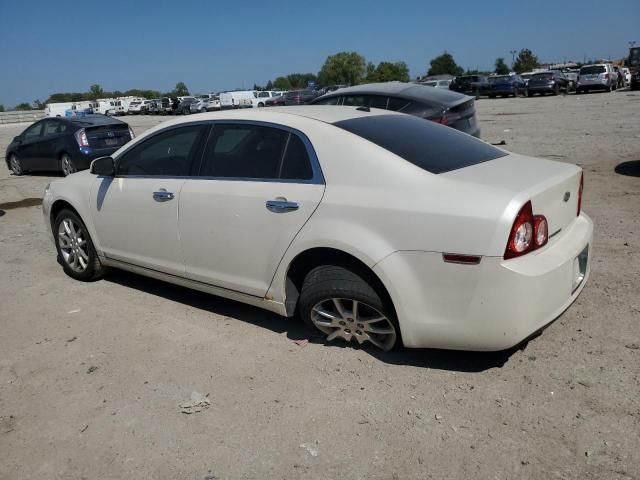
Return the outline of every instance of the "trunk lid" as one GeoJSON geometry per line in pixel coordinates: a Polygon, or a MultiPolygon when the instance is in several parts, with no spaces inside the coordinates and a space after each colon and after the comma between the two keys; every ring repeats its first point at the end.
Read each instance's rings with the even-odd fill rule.
{"type": "Polygon", "coordinates": [[[89,127],[85,127],[85,133],[90,147],[95,149],[110,148],[118,148],[131,140],[129,129],[127,124],[121,123],[123,124],[111,124],[89,127]]]}
{"type": "Polygon", "coordinates": [[[488,187],[503,194],[507,203],[502,219],[502,226],[497,234],[492,251],[498,255],[504,251],[511,226],[519,209],[529,200],[531,200],[534,214],[540,214],[546,216],[549,226],[550,245],[577,217],[577,203],[582,169],[571,164],[543,159],[533,158],[515,154],[511,154],[506,156],[457,170],[441,174],[442,176],[458,181],[469,182],[488,187]]]}

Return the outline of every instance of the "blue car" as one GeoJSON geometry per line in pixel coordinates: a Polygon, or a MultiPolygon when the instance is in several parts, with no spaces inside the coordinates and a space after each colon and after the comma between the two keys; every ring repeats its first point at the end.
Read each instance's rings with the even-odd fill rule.
{"type": "Polygon", "coordinates": [[[524,80],[518,75],[503,75],[499,76],[493,76],[488,78],[489,84],[489,89],[488,96],[493,99],[497,96],[507,97],[512,95],[512,96],[516,97],[520,94],[524,94],[526,85],[524,80]]]}
{"type": "Polygon", "coordinates": [[[127,123],[102,115],[88,115],[65,118],[46,118],[35,123],[13,139],[7,148],[5,160],[8,168],[17,176],[32,171],[61,171],[65,176],[88,167],[93,159],[110,155],[135,136],[127,123]]]}

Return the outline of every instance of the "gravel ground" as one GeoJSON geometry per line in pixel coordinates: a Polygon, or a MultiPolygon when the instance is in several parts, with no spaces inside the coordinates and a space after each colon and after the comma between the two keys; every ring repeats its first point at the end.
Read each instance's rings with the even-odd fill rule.
{"type": "MultiPolygon", "coordinates": [[[[515,351],[490,354],[405,349],[391,354],[313,341],[302,347],[292,341],[308,338],[309,332],[300,324],[251,307],[118,271],[95,283],[78,283],[65,276],[56,261],[39,209],[24,199],[40,198],[49,175],[14,177],[0,168],[0,264],[0,479],[44,478],[49,479],[234,479],[238,478],[331,479],[477,478],[482,479],[640,479],[640,297],[639,293],[640,92],[617,92],[576,96],[483,100],[476,102],[484,138],[494,144],[504,140],[508,150],[579,164],[586,169],[584,207],[596,224],[595,251],[590,281],[575,304],[539,336],[515,351]],[[179,406],[189,401],[194,391],[207,396],[211,404],[188,416],[179,406]]],[[[157,117],[127,117],[137,133],[165,119],[157,117]]],[[[0,149],[4,147],[26,125],[0,126],[0,149]]]]}

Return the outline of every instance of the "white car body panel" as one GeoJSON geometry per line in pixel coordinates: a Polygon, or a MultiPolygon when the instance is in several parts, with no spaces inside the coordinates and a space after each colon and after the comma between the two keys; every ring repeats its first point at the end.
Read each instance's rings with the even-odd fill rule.
{"type": "MultiPolygon", "coordinates": [[[[287,273],[294,258],[313,248],[331,248],[350,254],[372,269],[386,288],[393,302],[405,346],[494,350],[508,348],[549,323],[574,301],[588,278],[592,249],[593,223],[584,213],[576,217],[580,169],[574,165],[513,154],[438,175],[429,173],[365,139],[334,126],[332,122],[371,115],[402,115],[386,111],[360,112],[348,107],[309,106],[227,111],[201,114],[197,120],[242,120],[267,122],[304,132],[314,149],[322,170],[323,184],[246,181],[199,178],[173,179],[147,179],[137,187],[127,185],[133,178],[99,179],[85,171],[54,182],[42,205],[47,219],[53,202],[64,199],[79,211],[104,263],[286,314],[287,273]],[[547,215],[551,237],[547,245],[522,257],[503,260],[507,239],[517,211],[530,199],[535,213],[547,215]],[[280,196],[299,203],[299,211],[275,214],[266,209],[265,202],[280,196]],[[481,256],[477,266],[443,262],[443,252],[481,256]],[[589,246],[589,257],[581,284],[575,285],[577,258],[589,246]],[[176,193],[175,201],[163,203],[153,202],[151,193],[161,187],[176,193]]],[[[166,122],[145,132],[114,154],[115,159],[127,149],[164,128],[197,121],[183,118],[166,122]]]]}

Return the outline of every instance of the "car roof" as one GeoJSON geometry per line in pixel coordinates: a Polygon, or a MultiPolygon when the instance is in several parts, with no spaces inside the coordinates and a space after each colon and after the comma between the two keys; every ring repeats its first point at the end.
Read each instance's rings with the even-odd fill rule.
{"type": "Polygon", "coordinates": [[[389,95],[434,102],[445,104],[456,103],[467,98],[467,96],[450,90],[442,89],[434,89],[424,85],[400,82],[387,82],[383,83],[374,83],[342,88],[318,98],[327,98],[349,94],[368,94],[389,95]]]}
{"type": "Polygon", "coordinates": [[[82,126],[94,126],[116,124],[121,124],[126,123],[115,118],[102,115],[86,115],[81,117],[68,117],[64,119],[70,122],[82,126]]]}

